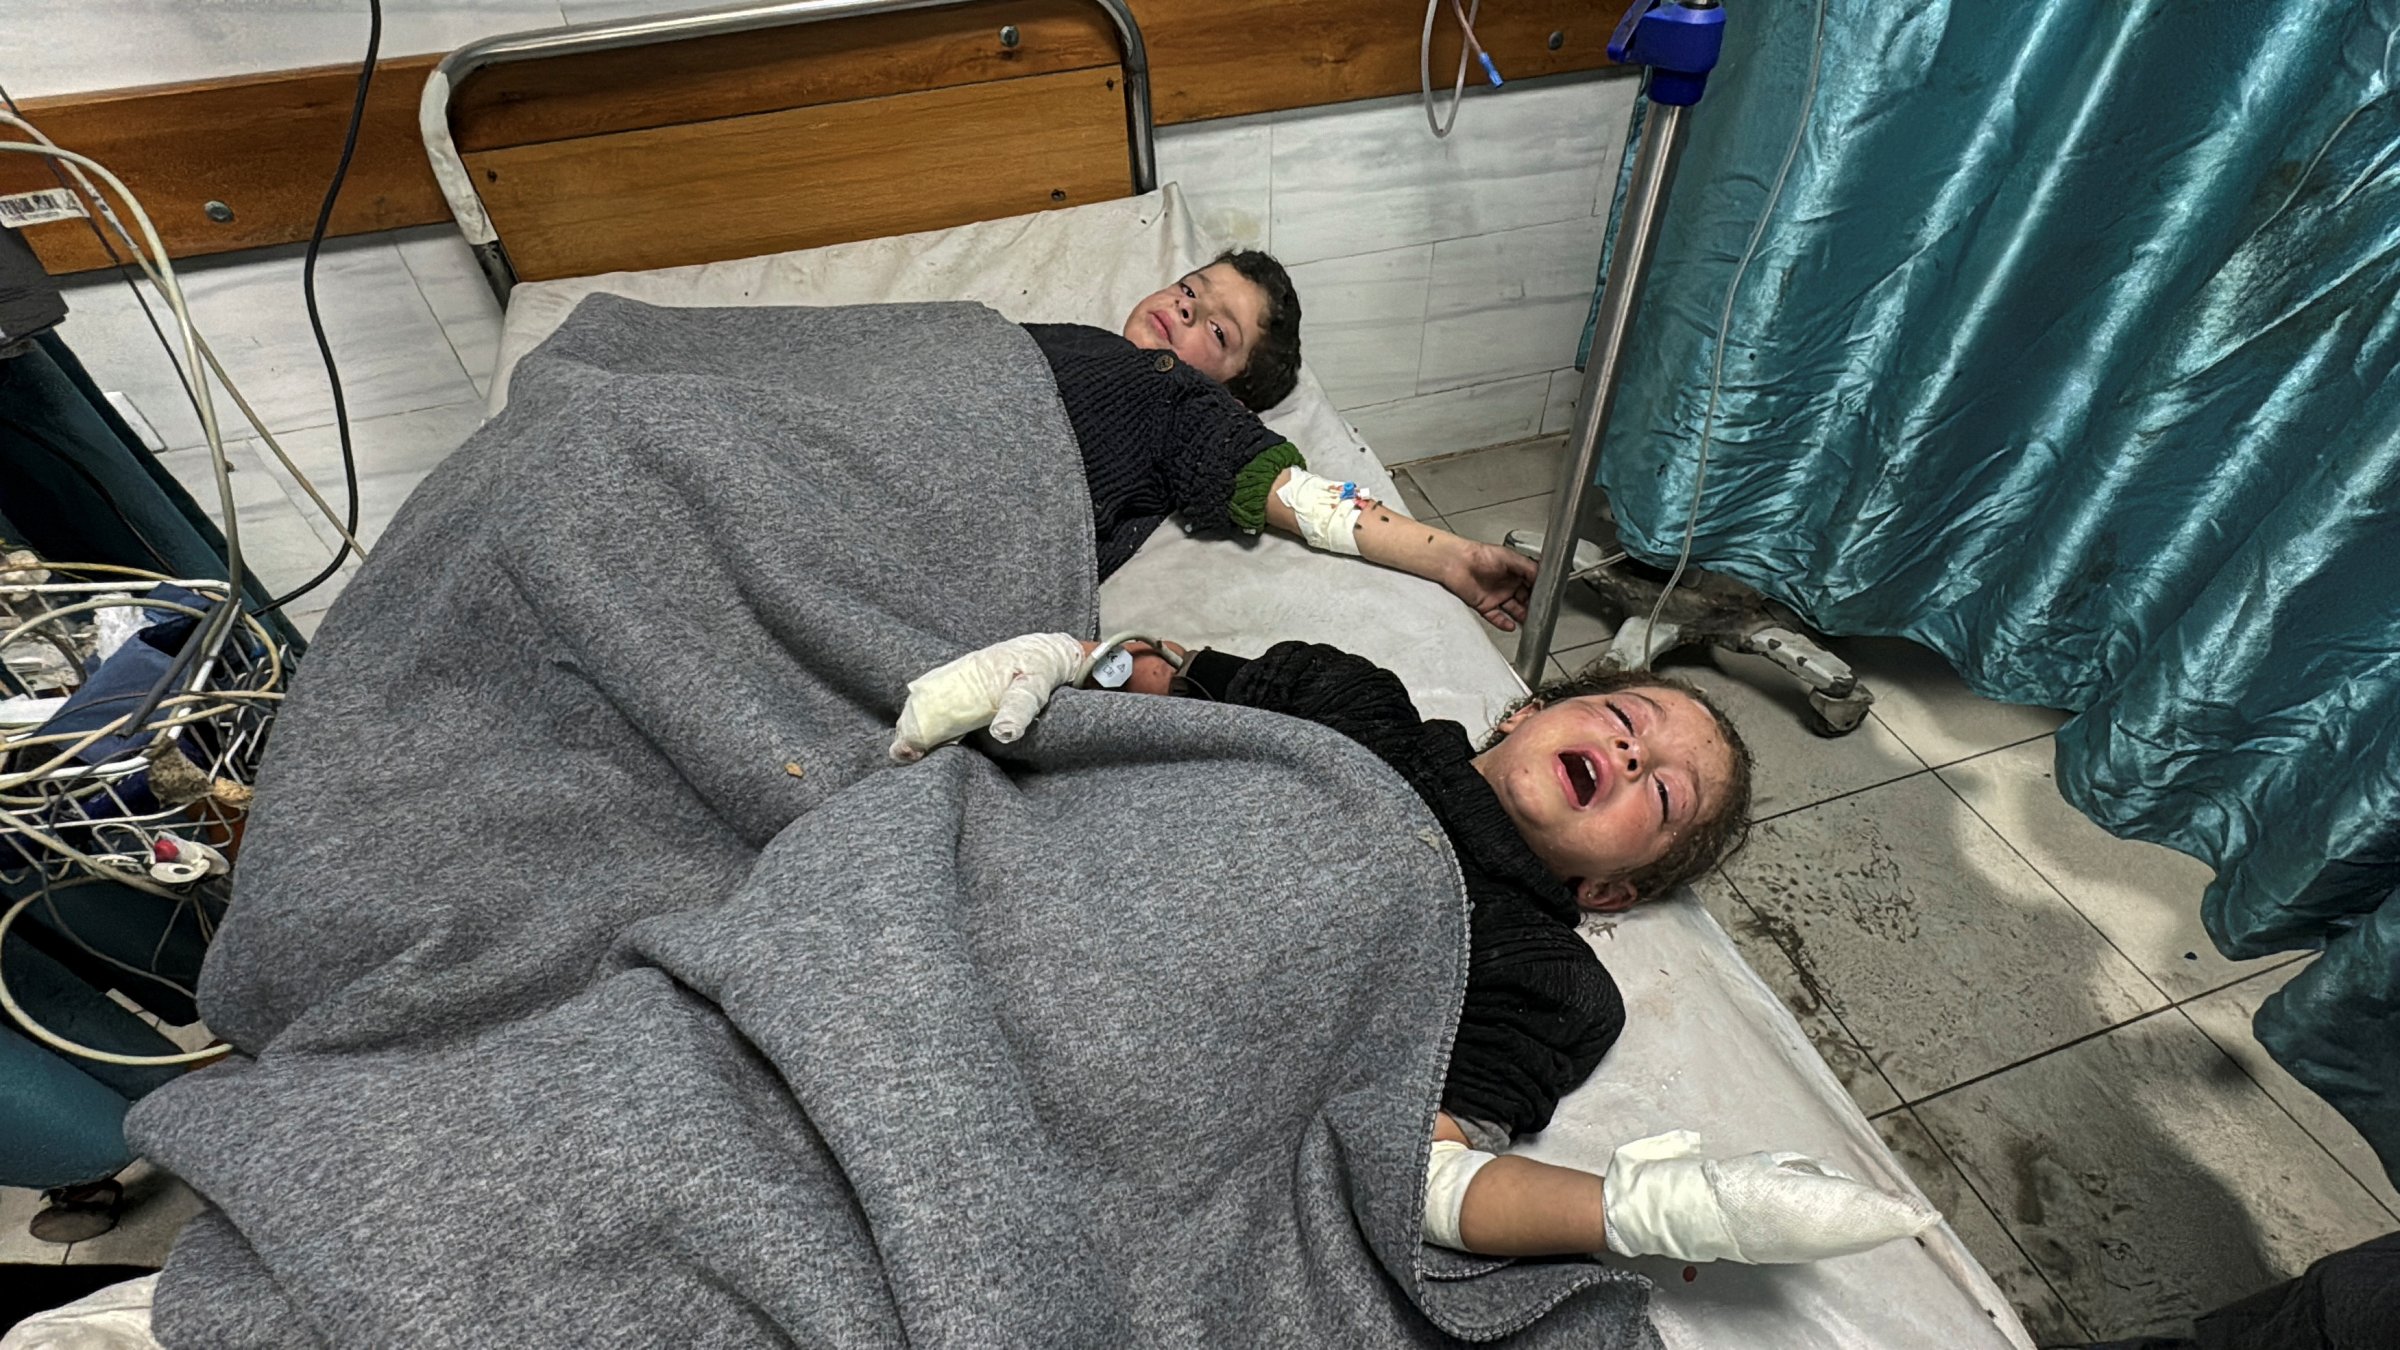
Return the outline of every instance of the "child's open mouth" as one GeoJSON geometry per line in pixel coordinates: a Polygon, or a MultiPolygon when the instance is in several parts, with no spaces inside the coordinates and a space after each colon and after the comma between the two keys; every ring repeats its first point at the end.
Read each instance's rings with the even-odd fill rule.
{"type": "Polygon", "coordinates": [[[1596,795],[1599,784],[1599,768],[1587,751],[1564,751],[1558,756],[1571,793],[1578,808],[1588,806],[1596,795]]]}

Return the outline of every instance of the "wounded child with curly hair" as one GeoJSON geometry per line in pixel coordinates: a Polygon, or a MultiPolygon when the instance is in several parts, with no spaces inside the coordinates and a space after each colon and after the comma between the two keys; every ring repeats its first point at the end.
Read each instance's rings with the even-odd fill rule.
{"type": "Polygon", "coordinates": [[[1467,987],[1433,1132],[1422,1225],[1425,1242],[1484,1255],[1656,1254],[1687,1261],[1794,1262],[1848,1254],[1923,1231],[1940,1217],[1912,1199],[1887,1194],[1797,1153],[1704,1157],[1697,1135],[1683,1129],[1619,1145],[1603,1174],[1502,1154],[1515,1137],[1544,1129],[1561,1099],[1586,1080],[1621,1033],[1626,1010],[1612,977],[1576,929],[1583,911],[1626,909],[1706,872],[1740,840],[1750,803],[1751,756],[1729,721],[1697,687],[1644,671],[1590,676],[1548,687],[1507,712],[1479,749],[1459,723],[1421,718],[1396,675],[1334,647],[1285,641],[1253,660],[1141,638],[1092,643],[1054,632],[1011,639],[962,657],[911,681],[890,754],[903,764],[982,728],[1004,744],[1022,736],[1055,690],[1070,685],[1209,699],[1311,720],[1357,741],[1400,775],[1433,812],[1453,845],[1470,907],[1467,987]]]}

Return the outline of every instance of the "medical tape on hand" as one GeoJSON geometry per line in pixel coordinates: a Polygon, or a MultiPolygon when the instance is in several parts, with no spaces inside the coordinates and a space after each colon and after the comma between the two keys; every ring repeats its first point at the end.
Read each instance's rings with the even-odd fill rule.
{"type": "Polygon", "coordinates": [[[1437,1139],[1432,1145],[1427,1174],[1422,1235],[1425,1242],[1457,1250],[1465,1250],[1460,1233],[1464,1197],[1475,1174],[1496,1155],[1471,1148],[1455,1140],[1437,1139]]]}
{"type": "Polygon", "coordinates": [[[1355,556],[1360,552],[1354,537],[1361,510],[1374,499],[1355,482],[1339,482],[1321,477],[1301,468],[1293,468],[1277,496],[1293,512],[1302,539],[1313,548],[1355,556]]]}

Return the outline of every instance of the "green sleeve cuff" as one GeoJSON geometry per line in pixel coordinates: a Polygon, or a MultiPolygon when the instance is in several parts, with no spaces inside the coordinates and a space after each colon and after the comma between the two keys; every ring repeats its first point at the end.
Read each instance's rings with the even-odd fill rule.
{"type": "Polygon", "coordinates": [[[1305,458],[1292,443],[1285,441],[1265,450],[1237,473],[1227,507],[1228,518],[1237,529],[1250,534],[1260,533],[1266,522],[1266,502],[1277,477],[1288,468],[1305,468],[1305,458]]]}

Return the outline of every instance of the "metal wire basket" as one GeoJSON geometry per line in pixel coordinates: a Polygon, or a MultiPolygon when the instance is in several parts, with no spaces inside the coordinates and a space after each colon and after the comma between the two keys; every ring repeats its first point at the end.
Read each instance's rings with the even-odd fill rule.
{"type": "Polygon", "coordinates": [[[88,874],[177,900],[225,892],[251,796],[251,785],[287,677],[287,654],[269,629],[247,613],[211,622],[231,599],[225,583],[101,565],[41,563],[19,553],[0,563],[0,647],[12,724],[0,727],[0,881],[13,893],[88,874]]]}

